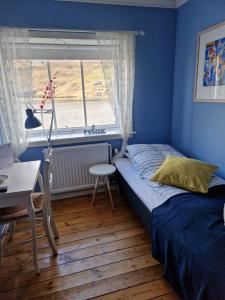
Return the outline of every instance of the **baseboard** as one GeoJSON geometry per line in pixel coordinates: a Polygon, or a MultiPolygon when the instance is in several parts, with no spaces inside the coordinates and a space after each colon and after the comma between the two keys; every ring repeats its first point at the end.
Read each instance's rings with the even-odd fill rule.
{"type": "MultiPolygon", "coordinates": [[[[93,193],[93,189],[83,189],[85,190],[80,190],[63,193],[52,194],[51,196],[51,200],[53,201],[60,200],[68,198],[73,198],[90,195],[90,197],[93,193]]],[[[111,186],[111,190],[113,191],[117,191],[119,188],[118,184],[112,184],[111,186]]],[[[98,188],[97,193],[101,193],[105,191],[105,187],[103,186],[102,186],[98,188]]]]}

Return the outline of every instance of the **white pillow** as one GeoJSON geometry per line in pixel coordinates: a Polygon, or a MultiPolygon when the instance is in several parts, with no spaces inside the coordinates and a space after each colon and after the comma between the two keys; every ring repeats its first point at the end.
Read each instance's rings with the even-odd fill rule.
{"type": "Polygon", "coordinates": [[[178,156],[183,156],[182,154],[169,145],[161,144],[136,144],[132,145],[128,145],[126,148],[126,155],[130,160],[133,165],[134,165],[141,177],[146,178],[147,178],[151,177],[164,161],[167,155],[178,156]]]}

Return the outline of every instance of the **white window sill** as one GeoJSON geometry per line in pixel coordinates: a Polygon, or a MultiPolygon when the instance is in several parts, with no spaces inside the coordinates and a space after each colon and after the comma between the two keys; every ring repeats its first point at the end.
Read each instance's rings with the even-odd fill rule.
{"type": "MultiPolygon", "coordinates": [[[[94,134],[86,135],[82,132],[60,134],[54,135],[53,133],[52,138],[52,144],[55,145],[61,145],[92,142],[103,141],[105,141],[117,139],[122,139],[121,135],[118,130],[112,129],[111,130],[107,130],[107,134],[98,134],[100,135],[94,134]]],[[[47,138],[43,136],[34,136],[34,135],[30,137],[29,142],[28,148],[47,146],[47,138]]]]}

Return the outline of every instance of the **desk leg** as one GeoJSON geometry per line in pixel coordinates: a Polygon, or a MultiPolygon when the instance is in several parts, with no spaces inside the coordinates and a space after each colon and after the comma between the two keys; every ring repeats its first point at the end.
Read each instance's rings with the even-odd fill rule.
{"type": "Polygon", "coordinates": [[[39,171],[38,178],[38,183],[42,194],[43,192],[44,194],[44,188],[43,179],[41,174],[39,171]]]}
{"type": "Polygon", "coordinates": [[[40,274],[40,270],[37,261],[37,247],[36,230],[36,224],[35,213],[32,200],[31,196],[28,202],[27,200],[28,204],[27,207],[30,221],[31,223],[32,234],[33,252],[33,260],[36,273],[40,274]]]}

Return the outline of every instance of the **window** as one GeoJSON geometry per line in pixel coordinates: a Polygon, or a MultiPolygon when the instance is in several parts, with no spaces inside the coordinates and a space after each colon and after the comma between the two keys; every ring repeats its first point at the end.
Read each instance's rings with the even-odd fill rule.
{"type": "MultiPolygon", "coordinates": [[[[33,90],[32,105],[36,108],[40,108],[44,93],[49,81],[53,80],[55,88],[53,99],[47,99],[45,103],[44,108],[55,110],[53,128],[55,133],[61,133],[81,131],[94,125],[103,128],[117,128],[117,122],[115,112],[115,101],[108,91],[102,65],[106,63],[108,68],[113,68],[112,62],[107,56],[97,49],[97,42],[94,35],[89,33],[78,34],[70,32],[40,32],[32,31],[31,35],[29,47],[31,47],[31,57],[27,58],[23,56],[23,48],[26,45],[20,45],[21,51],[21,58],[19,63],[22,75],[26,67],[28,60],[32,65],[32,80],[33,90]]],[[[51,115],[47,114],[37,115],[38,118],[42,118],[43,127],[48,130],[50,123],[51,115]]],[[[32,131],[36,134],[43,133],[42,129],[38,128],[32,131]]],[[[23,84],[27,81],[24,77],[23,84]]]]}

